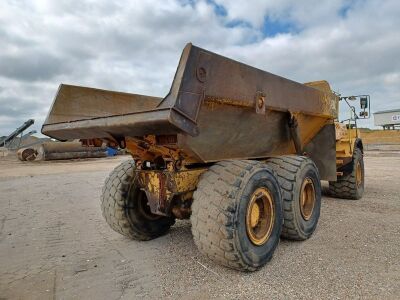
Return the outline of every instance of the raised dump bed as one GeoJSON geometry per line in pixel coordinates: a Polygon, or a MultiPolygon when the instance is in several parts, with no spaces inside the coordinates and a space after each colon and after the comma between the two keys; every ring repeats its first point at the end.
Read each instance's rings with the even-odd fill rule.
{"type": "MultiPolygon", "coordinates": [[[[326,82],[320,82],[317,89],[272,74],[246,65],[188,44],[184,50],[170,91],[165,98],[161,98],[66,85],[61,85],[42,129],[43,133],[59,140],[99,138],[120,141],[127,137],[154,135],[160,136],[171,135],[177,146],[185,157],[190,157],[193,162],[212,162],[225,159],[250,158],[260,158],[293,153],[297,153],[287,124],[291,114],[297,118],[300,147],[304,148],[328,122],[336,116],[336,100],[326,82]]],[[[332,165],[329,171],[322,173],[324,179],[333,179],[336,175],[336,167],[333,157],[335,153],[335,142],[332,138],[318,146],[323,153],[330,149],[332,165]]],[[[330,135],[334,135],[333,126],[330,135]]]]}
{"type": "Polygon", "coordinates": [[[336,191],[349,182],[359,173],[357,186],[351,185],[356,194],[349,195],[358,199],[362,193],[364,175],[360,143],[353,138],[341,143],[336,141],[334,120],[337,116],[338,98],[331,90],[326,81],[301,84],[241,63],[189,44],[184,48],[169,94],[161,98],[61,84],[41,132],[58,140],[79,139],[86,145],[99,145],[105,141],[108,146],[126,148],[134,159],[116,168],[106,183],[102,198],[103,215],[114,230],[134,239],[145,240],[156,237],[166,232],[176,218],[191,218],[195,241],[201,251],[225,265],[244,270],[253,270],[268,262],[277,244],[281,230],[284,237],[301,240],[308,238],[315,229],[319,216],[321,192],[320,178],[337,184],[336,191]],[[344,159],[337,160],[337,150],[344,159]]]}

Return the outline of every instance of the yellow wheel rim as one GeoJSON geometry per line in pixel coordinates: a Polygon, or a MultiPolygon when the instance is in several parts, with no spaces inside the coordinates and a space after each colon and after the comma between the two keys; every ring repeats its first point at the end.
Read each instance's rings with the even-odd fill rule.
{"type": "Polygon", "coordinates": [[[357,187],[360,187],[362,183],[362,170],[361,165],[359,160],[356,165],[356,181],[357,187]]]}
{"type": "Polygon", "coordinates": [[[252,195],[250,200],[248,204],[246,216],[246,228],[247,234],[252,243],[258,246],[263,245],[267,241],[271,234],[273,228],[275,216],[274,204],[273,199],[268,189],[264,188],[258,188],[252,195]]]}
{"type": "Polygon", "coordinates": [[[315,190],[313,182],[310,178],[306,177],[302,184],[300,196],[300,208],[301,214],[304,220],[308,221],[311,218],[313,211],[315,203],[315,190]]]}

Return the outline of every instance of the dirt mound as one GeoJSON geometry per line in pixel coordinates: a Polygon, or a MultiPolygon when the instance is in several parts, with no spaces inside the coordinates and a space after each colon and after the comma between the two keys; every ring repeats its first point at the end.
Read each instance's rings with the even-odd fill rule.
{"type": "Polygon", "coordinates": [[[363,141],[364,144],[400,144],[400,130],[378,130],[360,129],[361,137],[363,141]]]}

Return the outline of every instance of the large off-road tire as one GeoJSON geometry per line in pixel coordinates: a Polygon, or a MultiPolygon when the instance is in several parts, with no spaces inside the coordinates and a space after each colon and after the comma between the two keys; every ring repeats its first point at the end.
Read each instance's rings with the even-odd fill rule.
{"type": "Polygon", "coordinates": [[[279,241],[283,221],[280,190],[278,182],[272,170],[264,164],[254,161],[240,160],[242,161],[223,161],[211,166],[209,170],[202,174],[193,198],[191,222],[194,239],[199,251],[211,259],[225,266],[244,271],[253,271],[263,266],[270,260],[279,241]]]}
{"type": "Polygon", "coordinates": [[[357,200],[363,197],[364,189],[364,173],[365,175],[363,156],[362,152],[359,148],[355,148],[353,155],[352,168],[350,173],[340,177],[338,177],[337,181],[329,181],[329,195],[333,197],[346,199],[357,200]]]}
{"type": "Polygon", "coordinates": [[[129,160],[123,162],[112,171],[106,180],[102,190],[101,201],[101,207],[103,215],[106,221],[112,229],[121,234],[132,239],[139,240],[150,240],[162,235],[167,232],[170,226],[174,224],[174,218],[159,216],[151,213],[150,209],[147,203],[146,193],[138,188],[133,179],[133,172],[135,168],[135,164],[133,160],[129,160]]]}
{"type": "Polygon", "coordinates": [[[314,163],[311,159],[301,156],[289,155],[269,159],[267,163],[277,174],[282,193],[284,222],[281,237],[293,240],[306,240],[312,235],[316,228],[320,216],[321,198],[321,184],[318,170],[314,163]]]}

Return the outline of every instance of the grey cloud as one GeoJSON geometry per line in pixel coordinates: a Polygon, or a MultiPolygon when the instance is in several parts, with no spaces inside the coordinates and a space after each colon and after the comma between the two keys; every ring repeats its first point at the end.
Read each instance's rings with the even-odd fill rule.
{"type": "Polygon", "coordinates": [[[21,118],[19,117],[25,118],[29,118],[32,112],[36,111],[41,109],[41,104],[35,101],[27,99],[11,97],[6,97],[1,100],[0,104],[1,106],[0,117],[21,118]]]}
{"type": "Polygon", "coordinates": [[[69,69],[68,63],[61,58],[48,54],[36,51],[34,52],[23,52],[18,55],[0,55],[0,64],[1,76],[26,81],[47,80],[69,69]]]}
{"type": "Polygon", "coordinates": [[[397,1],[354,1],[344,18],[335,13],[347,2],[343,0],[334,0],[327,4],[316,0],[306,5],[297,1],[251,1],[245,6],[222,0],[217,2],[224,5],[228,16],[217,16],[209,2],[200,0],[188,5],[172,0],[154,2],[148,1],[63,1],[33,1],[5,2],[0,17],[0,133],[15,127],[27,116],[35,117],[39,129],[60,82],[160,96],[165,95],[169,89],[183,46],[190,41],[200,46],[277,74],[302,82],[327,78],[336,90],[348,94],[368,92],[373,96],[374,106],[384,108],[396,105],[400,91],[399,76],[389,74],[399,74],[400,64],[397,53],[400,48],[397,29],[400,25],[398,18],[400,6],[397,1]],[[296,23],[302,30],[298,33],[264,38],[258,26],[267,14],[275,20],[283,19],[296,23]],[[253,27],[229,27],[225,25],[234,19],[242,19],[251,23],[253,27]]]}

